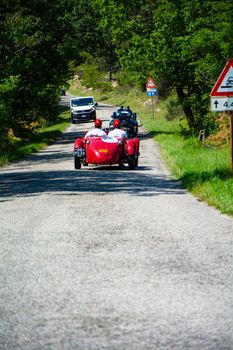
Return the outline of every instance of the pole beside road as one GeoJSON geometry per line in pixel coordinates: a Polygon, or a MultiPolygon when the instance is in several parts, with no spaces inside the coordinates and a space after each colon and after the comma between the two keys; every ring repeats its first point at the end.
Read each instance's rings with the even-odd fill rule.
{"type": "Polygon", "coordinates": [[[146,94],[147,96],[152,97],[152,115],[154,119],[154,95],[155,97],[158,93],[157,88],[152,78],[148,78],[146,85],[146,91],[147,89],[146,94]]]}

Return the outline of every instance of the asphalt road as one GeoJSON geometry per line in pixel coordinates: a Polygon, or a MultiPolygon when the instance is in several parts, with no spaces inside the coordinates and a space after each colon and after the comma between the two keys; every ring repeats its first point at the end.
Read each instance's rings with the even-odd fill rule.
{"type": "MultiPolygon", "coordinates": [[[[91,123],[72,125],[56,143],[22,161],[1,169],[0,176],[0,350],[90,350],[103,349],[126,350],[195,350],[233,350],[232,264],[233,260],[233,219],[200,202],[182,188],[180,184],[172,179],[161,160],[158,145],[153,142],[147,133],[141,130],[141,155],[138,169],[134,171],[112,167],[89,167],[74,171],[72,155],[74,138],[91,127],[91,123]]],[[[112,111],[110,107],[100,107],[97,114],[106,124],[112,111]]]]}

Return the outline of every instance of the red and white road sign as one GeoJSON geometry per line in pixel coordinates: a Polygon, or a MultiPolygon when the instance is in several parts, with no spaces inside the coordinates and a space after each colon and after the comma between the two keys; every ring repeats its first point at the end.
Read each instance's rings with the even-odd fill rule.
{"type": "Polygon", "coordinates": [[[226,97],[233,96],[233,59],[232,59],[228,61],[220,75],[213,88],[211,92],[210,96],[222,97],[226,97]]]}
{"type": "Polygon", "coordinates": [[[156,88],[156,86],[152,78],[149,78],[146,84],[146,87],[147,89],[156,88]]]}

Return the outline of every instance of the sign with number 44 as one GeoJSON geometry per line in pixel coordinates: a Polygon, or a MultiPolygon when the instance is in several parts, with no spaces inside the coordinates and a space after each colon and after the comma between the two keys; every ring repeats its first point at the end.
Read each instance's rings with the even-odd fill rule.
{"type": "Polygon", "coordinates": [[[217,111],[215,112],[222,111],[233,111],[233,97],[211,97],[211,111],[217,111]]]}

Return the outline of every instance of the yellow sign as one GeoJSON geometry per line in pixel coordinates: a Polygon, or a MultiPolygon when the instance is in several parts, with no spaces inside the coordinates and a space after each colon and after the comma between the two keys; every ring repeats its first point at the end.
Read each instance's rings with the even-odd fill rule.
{"type": "Polygon", "coordinates": [[[101,153],[107,153],[108,151],[108,149],[99,149],[98,151],[101,153]]]}

